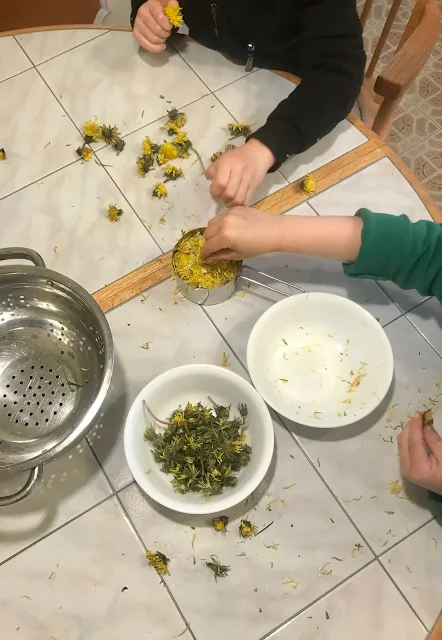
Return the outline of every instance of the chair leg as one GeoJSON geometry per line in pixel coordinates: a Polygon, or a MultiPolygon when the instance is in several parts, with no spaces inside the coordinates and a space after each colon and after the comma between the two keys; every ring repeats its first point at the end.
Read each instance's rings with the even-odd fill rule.
{"type": "Polygon", "coordinates": [[[395,100],[390,100],[384,99],[377,112],[372,128],[375,133],[385,141],[387,141],[391,131],[397,107],[400,105],[401,97],[395,100]]]}
{"type": "Polygon", "coordinates": [[[371,129],[376,118],[379,109],[379,105],[376,101],[376,95],[374,94],[373,87],[374,83],[372,78],[365,78],[357,101],[361,114],[361,120],[371,129]]]}

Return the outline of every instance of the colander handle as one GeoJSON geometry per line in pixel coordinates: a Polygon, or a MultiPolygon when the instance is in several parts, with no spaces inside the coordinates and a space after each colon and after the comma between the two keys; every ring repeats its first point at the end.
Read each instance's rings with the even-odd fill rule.
{"type": "Polygon", "coordinates": [[[17,492],[11,495],[7,496],[0,496],[0,507],[7,506],[18,502],[22,500],[28,496],[34,488],[38,480],[42,474],[43,469],[42,464],[32,469],[28,478],[24,486],[17,492]]]}
{"type": "Polygon", "coordinates": [[[45,268],[45,264],[43,258],[35,251],[30,249],[19,247],[14,247],[10,248],[6,248],[0,249],[0,261],[14,259],[25,259],[31,261],[35,266],[45,268]]]}

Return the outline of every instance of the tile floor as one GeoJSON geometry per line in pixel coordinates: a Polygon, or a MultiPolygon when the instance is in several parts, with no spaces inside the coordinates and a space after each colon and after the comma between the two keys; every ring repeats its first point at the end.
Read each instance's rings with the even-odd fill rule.
{"type": "MultiPolygon", "coordinates": [[[[442,209],[442,44],[442,32],[427,63],[408,91],[395,118],[389,144],[400,156],[421,181],[436,203],[442,209]]],[[[413,0],[403,0],[377,69],[382,70],[391,60],[414,4],[413,0]]],[[[375,0],[371,15],[365,27],[364,40],[368,56],[372,53],[380,35],[390,4],[390,0],[375,0]]],[[[359,9],[364,5],[363,0],[358,0],[359,9]]],[[[438,6],[442,11],[442,0],[437,0],[438,6]]]]}
{"type": "MultiPolygon", "coordinates": [[[[388,482],[400,478],[395,444],[396,426],[433,393],[441,377],[440,311],[433,301],[397,291],[395,287],[346,279],[337,266],[321,260],[304,260],[291,256],[268,256],[250,264],[309,290],[327,290],[359,302],[386,327],[396,358],[396,377],[388,398],[371,418],[339,434],[308,430],[275,417],[276,452],[268,474],[253,496],[230,511],[229,533],[224,537],[214,532],[205,518],[176,515],[156,505],[136,487],[126,464],[122,440],[123,419],[133,399],[150,379],[177,364],[200,362],[219,364],[224,352],[230,355],[231,369],[247,378],[245,347],[254,320],[279,297],[274,293],[242,288],[227,303],[205,311],[174,295],[172,282],[165,282],[107,315],[115,339],[116,363],[110,392],[89,437],[68,454],[46,466],[43,480],[28,500],[0,511],[0,616],[4,638],[28,640],[160,640],[177,637],[199,640],[289,638],[344,640],[388,640],[395,634],[406,640],[423,640],[439,611],[442,528],[429,509],[426,493],[407,486],[408,501],[389,494],[388,482]],[[160,549],[170,557],[171,575],[161,582],[143,557],[146,548],[160,549]],[[273,523],[262,535],[243,544],[236,534],[239,519],[248,513],[260,527],[273,523]],[[213,552],[233,568],[228,577],[215,583],[204,562],[213,552]],[[332,572],[324,576],[319,570],[327,562],[332,572]],[[149,350],[140,348],[145,341],[153,341],[149,350]]],[[[4,244],[31,245],[43,254],[49,266],[74,278],[91,292],[171,247],[183,227],[205,221],[214,210],[193,159],[183,162],[194,189],[178,181],[165,208],[149,197],[154,177],[137,178],[133,160],[146,133],[159,137],[167,102],[177,98],[177,78],[186,83],[184,102],[189,118],[189,132],[206,160],[228,137],[223,127],[229,119],[248,115],[249,93],[263,94],[269,78],[262,70],[246,76],[221,58],[209,59],[204,73],[194,73],[194,50],[181,57],[169,51],[154,67],[133,45],[130,34],[63,32],[0,41],[0,51],[11,58],[11,65],[0,55],[0,139],[8,149],[7,178],[0,183],[0,217],[4,244]],[[120,156],[97,146],[98,163],[83,164],[73,152],[79,143],[78,124],[92,116],[121,125],[128,146],[120,156]],[[108,224],[105,211],[110,200],[125,210],[119,225],[108,224]],[[74,73],[84,81],[84,100],[66,78],[74,73]],[[26,129],[31,110],[38,109],[40,128],[26,129]],[[147,108],[144,87],[155,87],[155,96],[147,108]],[[124,70],[130,67],[138,82],[132,82],[124,70]],[[123,60],[114,53],[117,45],[126,53],[123,60]],[[25,100],[31,89],[36,100],[25,100]]],[[[408,213],[414,220],[428,217],[418,197],[388,159],[383,159],[289,212],[293,215],[351,214],[362,205],[408,213]]],[[[355,128],[344,123],[294,164],[271,176],[263,191],[269,193],[306,169],[319,167],[366,140],[355,128]]],[[[272,77],[275,104],[290,88],[284,79],[272,77]]],[[[257,123],[273,105],[269,93],[252,114],[257,123]]],[[[16,491],[23,477],[0,481],[0,495],[16,491]]]]}

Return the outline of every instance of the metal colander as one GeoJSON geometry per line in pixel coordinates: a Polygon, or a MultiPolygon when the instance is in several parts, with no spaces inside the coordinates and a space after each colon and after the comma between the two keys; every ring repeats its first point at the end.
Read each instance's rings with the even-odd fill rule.
{"type": "Polygon", "coordinates": [[[13,496],[0,497],[0,506],[22,499],[31,491],[41,471],[41,465],[69,449],[87,434],[108,390],[113,366],[113,345],[109,327],[103,313],[90,295],[80,286],[66,277],[45,268],[43,260],[35,252],[25,249],[2,249],[0,253],[0,260],[23,258],[31,260],[35,266],[7,265],[0,266],[0,476],[32,469],[29,479],[24,488],[13,496]]]}

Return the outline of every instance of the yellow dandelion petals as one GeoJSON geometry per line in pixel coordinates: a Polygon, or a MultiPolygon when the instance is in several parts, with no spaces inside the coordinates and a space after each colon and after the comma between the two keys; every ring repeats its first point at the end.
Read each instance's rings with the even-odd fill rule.
{"type": "Polygon", "coordinates": [[[159,199],[167,197],[168,193],[166,186],[163,183],[159,182],[154,187],[152,193],[153,196],[159,198],[159,199]]]}
{"type": "Polygon", "coordinates": [[[254,536],[257,532],[257,528],[255,524],[251,521],[245,520],[241,520],[240,527],[239,525],[239,530],[240,536],[244,538],[248,538],[254,536]]]}
{"type": "Polygon", "coordinates": [[[316,190],[316,183],[314,178],[312,174],[310,173],[305,176],[305,177],[301,184],[302,188],[303,189],[305,193],[310,194],[314,193],[316,190]]]}
{"type": "Polygon", "coordinates": [[[0,148],[0,161],[2,161],[6,160],[6,153],[4,149],[5,148],[0,148]]]}
{"type": "Polygon", "coordinates": [[[176,123],[172,121],[168,121],[164,126],[165,129],[167,129],[169,135],[177,135],[181,133],[181,130],[177,123],[176,123]]]}
{"type": "Polygon", "coordinates": [[[176,108],[172,108],[172,109],[167,111],[167,114],[169,118],[169,121],[171,121],[178,125],[178,127],[182,128],[187,122],[187,115],[183,112],[178,111],[176,108]]]}
{"type": "Polygon", "coordinates": [[[142,154],[145,155],[152,155],[153,151],[152,144],[152,142],[148,136],[146,136],[144,140],[143,140],[141,144],[142,154]]]}
{"type": "Polygon", "coordinates": [[[252,126],[244,123],[237,122],[233,122],[228,125],[228,129],[234,138],[243,136],[248,137],[252,132],[252,126]]]}
{"type": "Polygon", "coordinates": [[[183,24],[183,19],[182,10],[180,6],[175,6],[167,5],[164,10],[164,12],[168,18],[172,26],[178,28],[183,24]]]}
{"type": "Polygon", "coordinates": [[[115,205],[111,204],[110,204],[108,208],[108,212],[107,216],[109,221],[113,223],[118,222],[120,219],[123,213],[123,209],[118,209],[115,205]]]}
{"type": "Polygon", "coordinates": [[[186,133],[187,132],[179,131],[174,139],[174,144],[179,145],[183,144],[189,141],[186,133]]]}
{"type": "Polygon", "coordinates": [[[212,526],[215,530],[216,531],[225,533],[227,530],[227,526],[229,521],[229,517],[227,516],[219,516],[221,517],[217,517],[213,518],[212,522],[212,526]]]}
{"type": "Polygon", "coordinates": [[[167,179],[168,180],[175,180],[184,175],[182,169],[171,164],[167,164],[163,169],[163,172],[167,179]]]}
{"type": "Polygon", "coordinates": [[[403,491],[404,487],[400,484],[398,480],[393,480],[395,481],[391,481],[388,483],[389,487],[389,491],[391,495],[398,496],[403,491]]]}
{"type": "Polygon", "coordinates": [[[219,261],[207,263],[201,258],[201,249],[204,244],[204,237],[200,234],[196,234],[178,243],[174,253],[173,262],[176,273],[180,279],[196,288],[212,289],[223,285],[231,281],[237,276],[239,268],[239,263],[232,261],[219,261]]]}
{"type": "Polygon", "coordinates": [[[154,160],[153,156],[149,155],[144,155],[137,159],[137,172],[140,177],[145,177],[148,172],[153,168],[154,160]]]}
{"type": "Polygon", "coordinates": [[[211,157],[210,156],[210,160],[213,164],[214,161],[215,163],[217,159],[221,157],[222,153],[223,152],[220,151],[213,153],[211,157]]]}
{"type": "Polygon", "coordinates": [[[84,145],[83,146],[76,149],[76,152],[80,157],[83,161],[89,161],[93,156],[94,155],[92,150],[88,147],[84,145]]]}
{"type": "Polygon", "coordinates": [[[92,150],[90,148],[86,147],[84,147],[82,151],[82,159],[85,161],[89,161],[93,156],[94,155],[92,150]]]}
{"type": "Polygon", "coordinates": [[[94,120],[88,120],[83,125],[83,134],[85,139],[88,139],[89,142],[96,142],[102,139],[102,127],[94,120]]]}
{"type": "Polygon", "coordinates": [[[165,161],[170,160],[175,160],[178,156],[178,150],[174,144],[169,142],[164,142],[160,147],[158,157],[158,161],[160,164],[160,155],[165,161]]]}
{"type": "Polygon", "coordinates": [[[220,366],[227,368],[231,367],[230,366],[230,354],[223,352],[223,355],[222,360],[220,364],[220,366]]]}
{"type": "Polygon", "coordinates": [[[155,569],[159,575],[171,575],[167,566],[170,561],[165,555],[157,551],[156,553],[152,552],[148,550],[146,553],[146,558],[148,559],[149,565],[155,569]]]}

